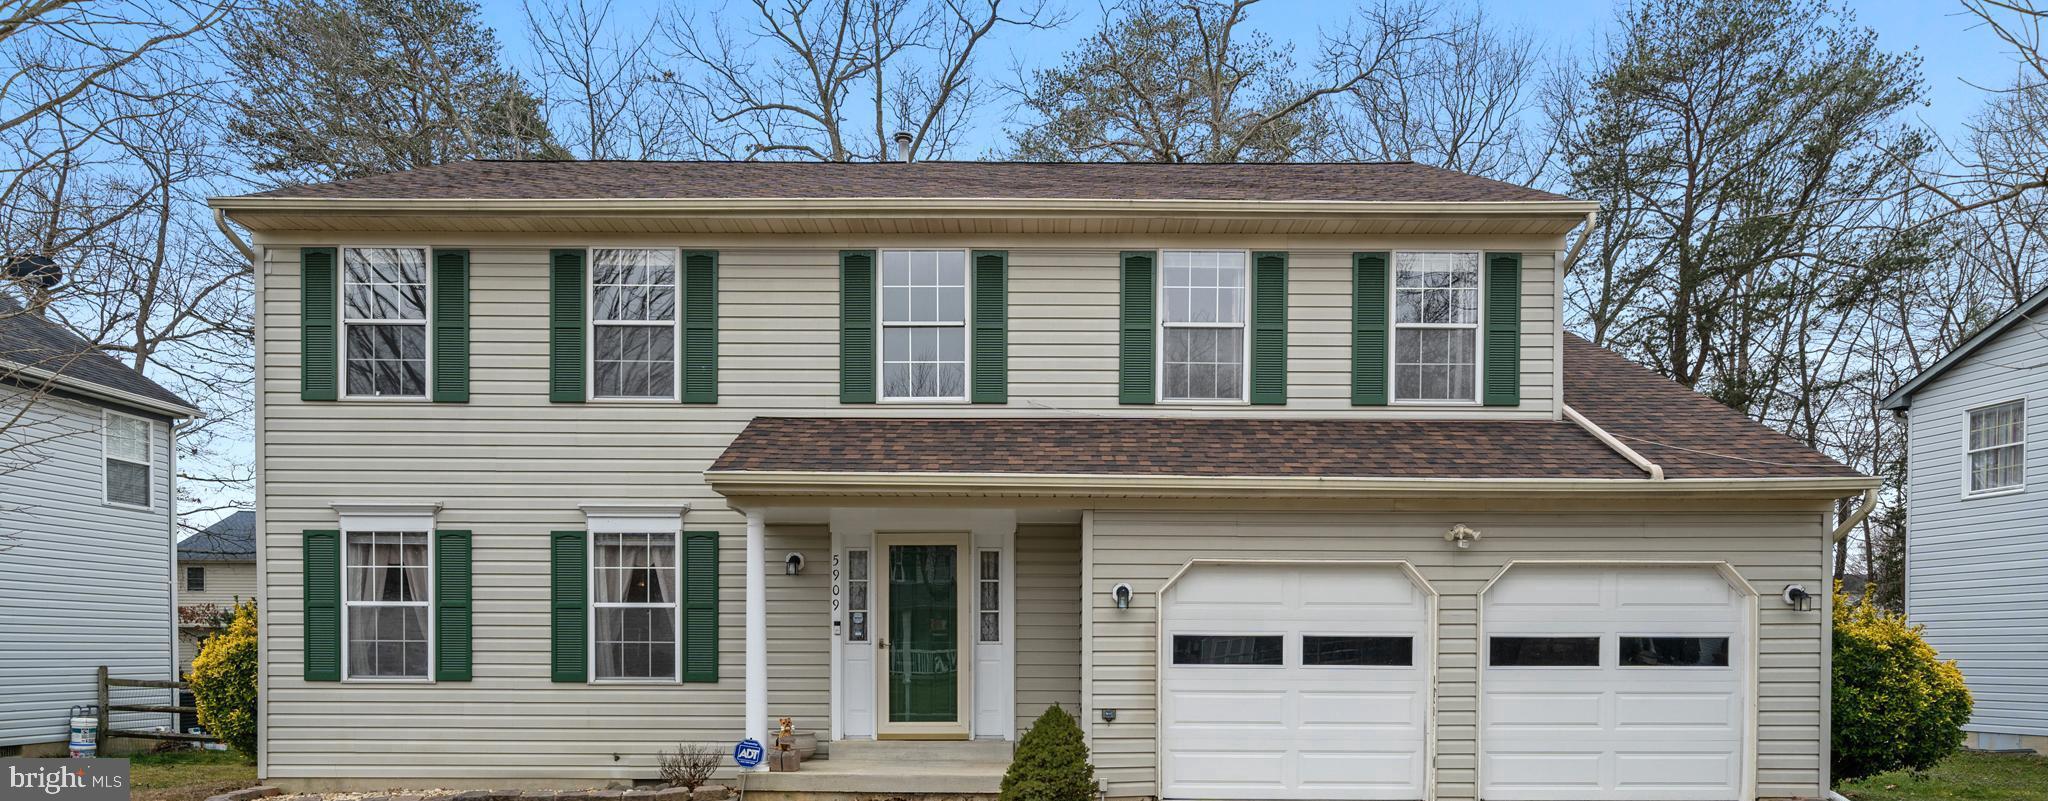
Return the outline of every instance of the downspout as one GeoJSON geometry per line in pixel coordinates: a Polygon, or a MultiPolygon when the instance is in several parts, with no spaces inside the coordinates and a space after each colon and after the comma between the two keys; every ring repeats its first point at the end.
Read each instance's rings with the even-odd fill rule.
{"type": "Polygon", "coordinates": [[[1865,491],[1863,497],[1863,503],[1834,529],[1829,542],[1838,544],[1844,540],[1850,530],[1863,521],[1874,509],[1878,501],[1878,490],[1874,488],[1865,491]]]}
{"type": "Polygon", "coordinates": [[[256,268],[258,260],[257,255],[248,243],[233,231],[227,220],[226,211],[222,209],[216,209],[214,216],[217,227],[226,237],[236,250],[240,252],[250,264],[252,271],[256,268]]]}
{"type": "Polygon", "coordinates": [[[1649,460],[1594,423],[1567,404],[1562,406],[1563,413],[1566,417],[1586,431],[1612,450],[1648,474],[1651,481],[1661,481],[1665,479],[1664,471],[1661,466],[1649,460]]]}
{"type": "Polygon", "coordinates": [[[1591,211],[1586,214],[1583,232],[1567,251],[1559,267],[1559,281],[1569,273],[1570,268],[1574,265],[1586,242],[1590,237],[1597,223],[1598,211],[1591,211]]]}

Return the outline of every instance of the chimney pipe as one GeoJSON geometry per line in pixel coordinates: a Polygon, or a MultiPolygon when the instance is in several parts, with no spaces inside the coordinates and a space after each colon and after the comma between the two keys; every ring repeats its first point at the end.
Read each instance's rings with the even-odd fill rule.
{"type": "Polygon", "coordinates": [[[50,256],[42,254],[18,254],[5,257],[0,263],[0,282],[14,284],[25,295],[24,304],[29,312],[39,316],[46,316],[47,308],[52,299],[52,290],[63,281],[63,268],[50,256]]]}
{"type": "Polygon", "coordinates": [[[892,137],[896,150],[897,160],[904,163],[910,163],[912,159],[912,146],[914,142],[914,136],[908,131],[897,131],[892,137]]]}

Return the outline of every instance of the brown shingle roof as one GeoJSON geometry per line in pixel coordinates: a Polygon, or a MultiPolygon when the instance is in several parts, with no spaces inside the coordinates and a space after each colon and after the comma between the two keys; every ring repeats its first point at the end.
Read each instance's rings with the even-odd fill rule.
{"type": "Polygon", "coordinates": [[[252,197],[356,199],[850,199],[854,198],[1351,201],[1440,202],[1567,201],[1563,196],[1476,176],[1413,163],[1205,164],[969,162],[869,163],[581,161],[469,161],[332,183],[279,188],[252,197]]]}
{"type": "MultiPolygon", "coordinates": [[[[713,471],[803,471],[1404,478],[1645,478],[1643,472],[1570,421],[1429,421],[1369,419],[1211,419],[1094,417],[877,419],[764,417],[753,420],[712,466],[713,471]]],[[[1853,477],[1859,474],[1729,409],[1573,336],[1565,347],[1568,402],[1663,468],[1668,478],[1800,478],[1853,477]]]]}

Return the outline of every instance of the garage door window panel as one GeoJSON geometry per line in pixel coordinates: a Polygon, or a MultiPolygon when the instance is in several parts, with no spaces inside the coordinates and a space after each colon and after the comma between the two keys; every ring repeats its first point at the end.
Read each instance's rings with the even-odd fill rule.
{"type": "Polygon", "coordinates": [[[1180,666],[1279,666],[1284,665],[1284,638],[1278,635],[1174,635],[1173,640],[1173,664],[1180,666]]]}
{"type": "Polygon", "coordinates": [[[1302,665],[1314,667],[1412,667],[1414,663],[1413,637],[1404,636],[1303,635],[1302,640],[1302,665]]]}
{"type": "Polygon", "coordinates": [[[1598,667],[1600,663],[1599,636],[1496,636],[1489,639],[1489,667],[1598,667]]]}
{"type": "Polygon", "coordinates": [[[1730,667],[1730,637],[1668,636],[1621,636],[1619,640],[1619,665],[1625,667],[1730,667]]]}

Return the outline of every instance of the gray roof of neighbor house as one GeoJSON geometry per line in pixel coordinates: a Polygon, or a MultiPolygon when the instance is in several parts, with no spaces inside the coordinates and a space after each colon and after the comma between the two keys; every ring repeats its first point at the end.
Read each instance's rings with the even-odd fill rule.
{"type": "Polygon", "coordinates": [[[46,374],[55,376],[58,384],[114,402],[176,416],[196,416],[199,412],[193,405],[134,369],[118,361],[63,326],[30,311],[4,292],[0,292],[0,366],[0,374],[20,380],[41,380],[46,374]]]}
{"type": "Polygon", "coordinates": [[[253,561],[255,557],[254,511],[242,510],[232,513],[212,525],[181,540],[177,547],[179,561],[253,561]]]}
{"type": "Polygon", "coordinates": [[[281,188],[245,196],[251,198],[489,200],[562,199],[859,199],[866,198],[1416,202],[1573,202],[1570,198],[1505,182],[1410,162],[1346,163],[1217,164],[966,162],[951,161],[860,163],[652,161],[465,161],[338,182],[281,188]]]}
{"type": "Polygon", "coordinates": [[[1881,401],[1881,408],[1896,411],[1904,411],[1910,408],[1913,394],[1928,383],[1942,375],[2001,334],[2022,321],[2032,319],[2034,315],[2048,305],[2048,288],[2044,288],[2017,304],[2014,308],[1987,325],[1933,365],[1907,381],[1881,401]]]}

